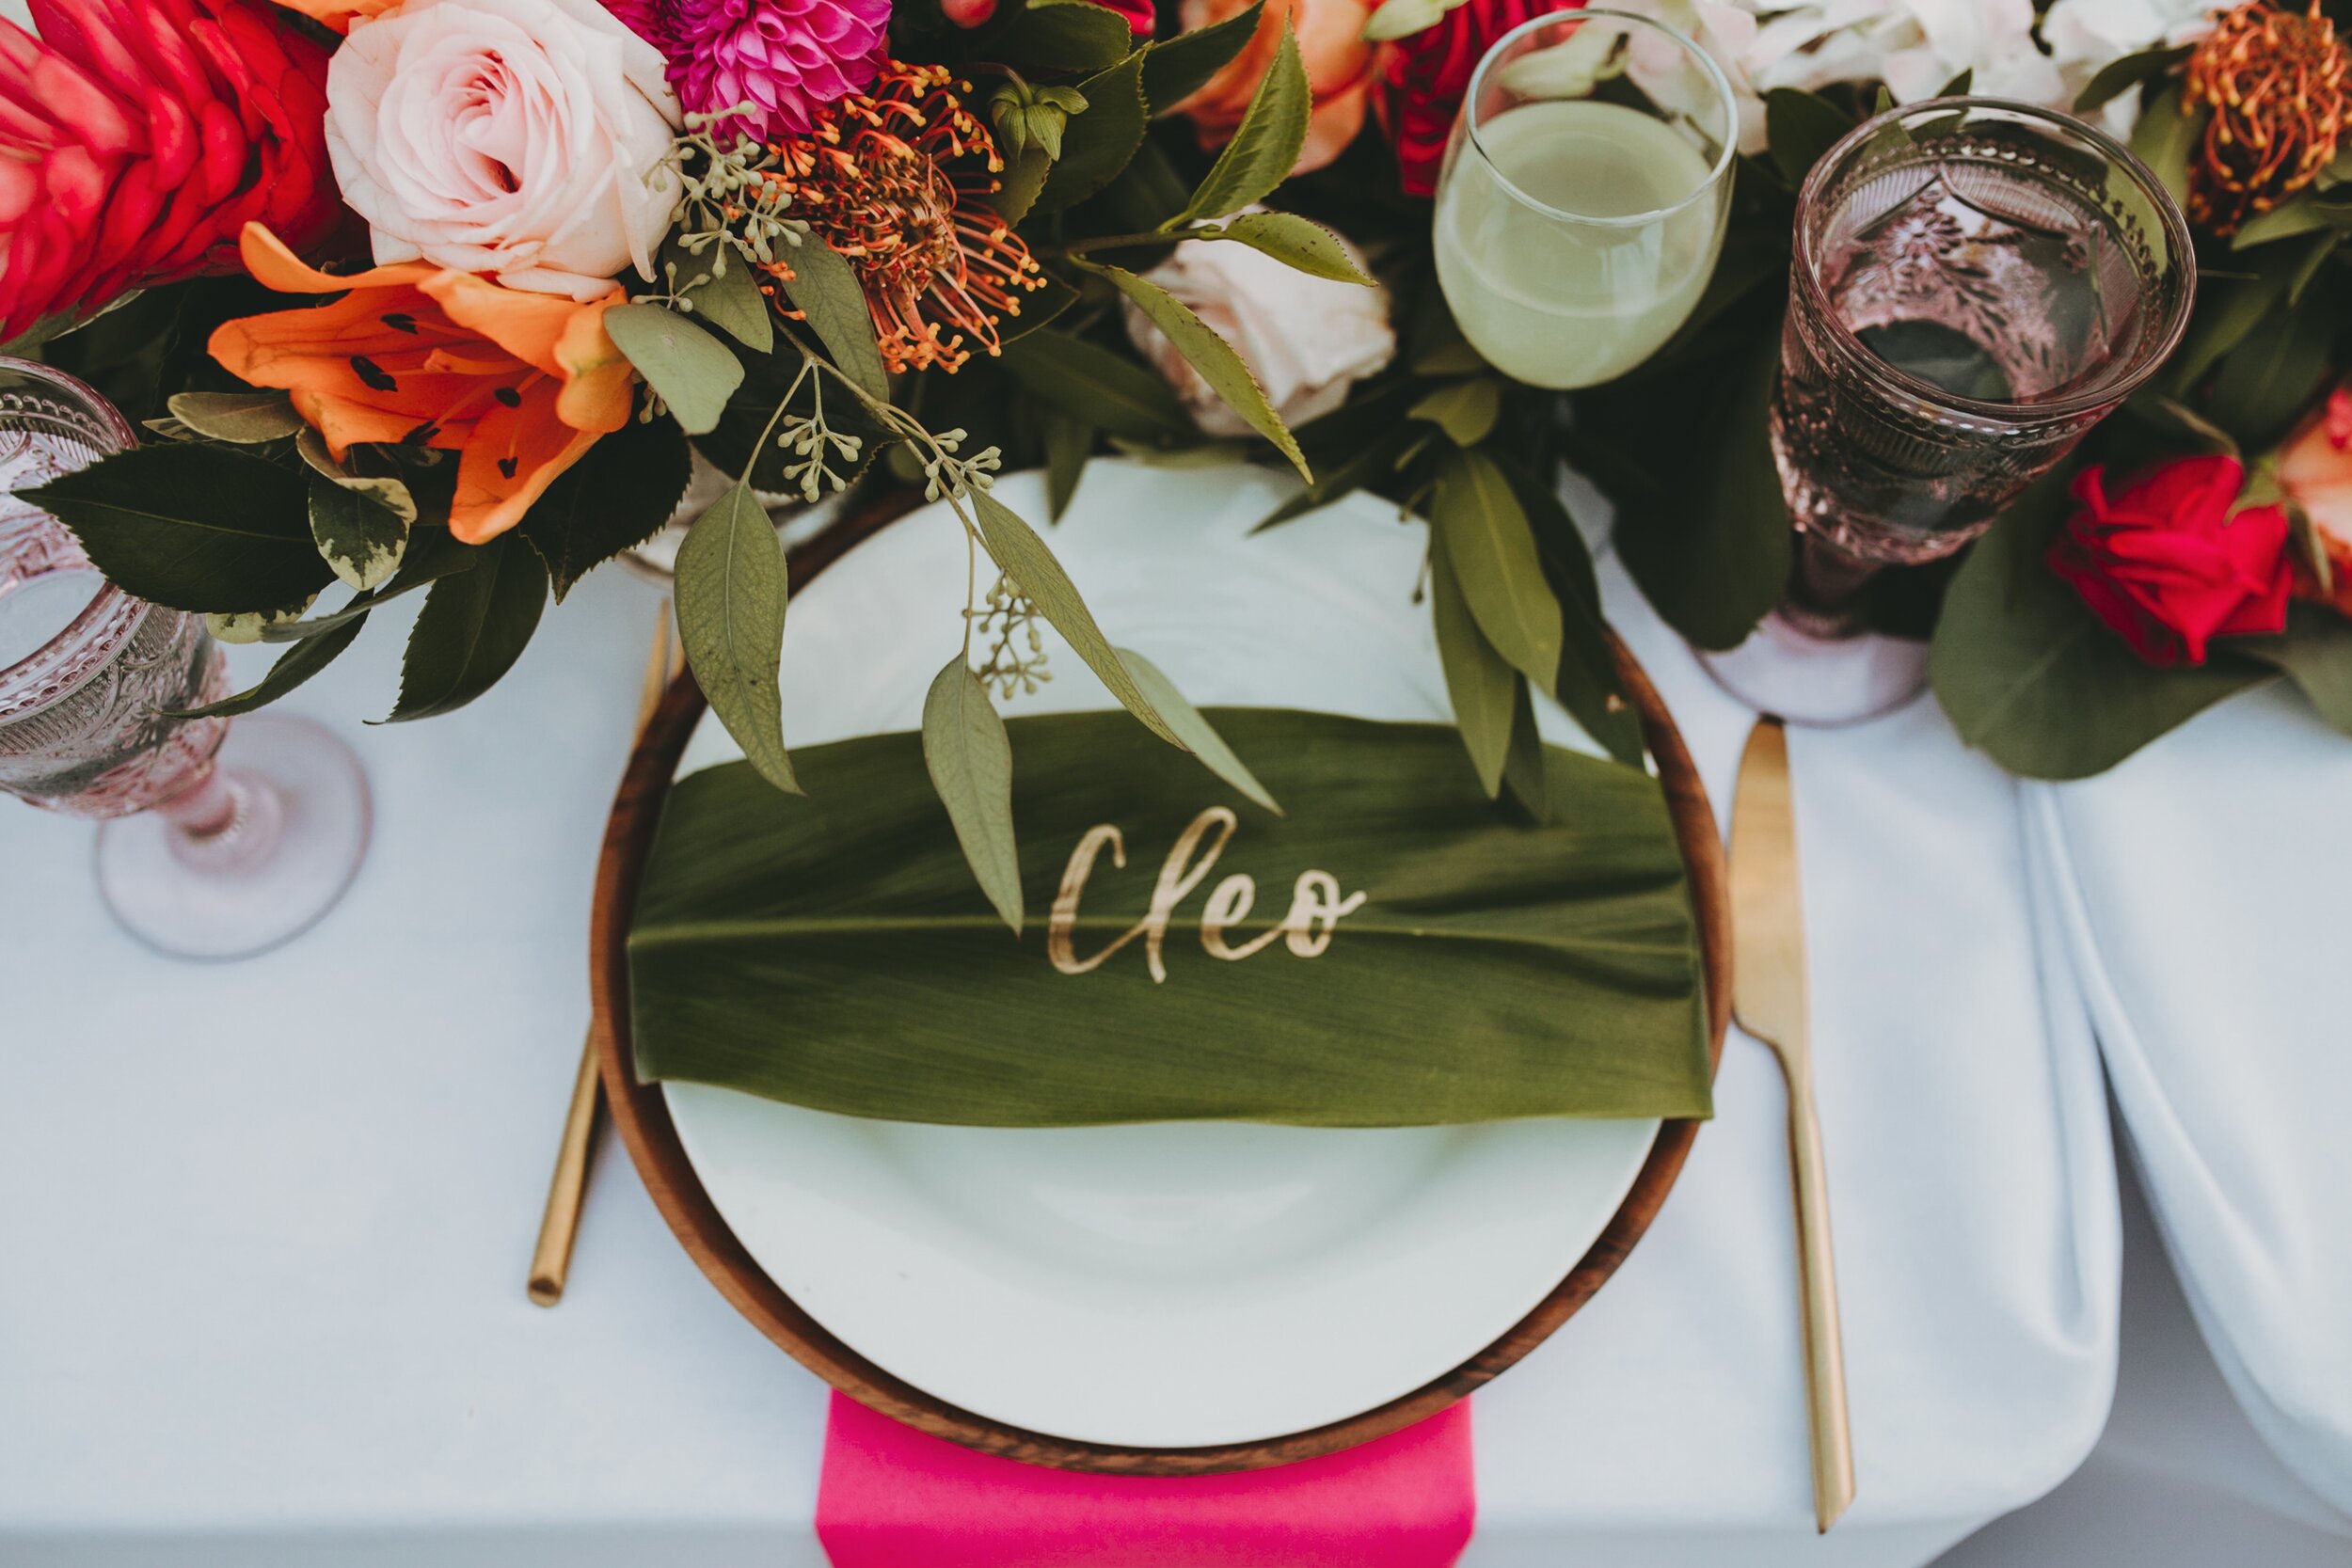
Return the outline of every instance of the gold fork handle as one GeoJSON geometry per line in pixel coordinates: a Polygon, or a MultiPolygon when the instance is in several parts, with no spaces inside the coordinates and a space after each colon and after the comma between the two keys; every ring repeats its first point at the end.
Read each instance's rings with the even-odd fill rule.
{"type": "Polygon", "coordinates": [[[592,1043],[583,1047],[528,1281],[529,1299],[544,1307],[555,1305],[564,1293],[583,1199],[588,1164],[600,1097],[600,1081],[592,1043]]]}
{"type": "Polygon", "coordinates": [[[1855,1498],[1855,1481],[1821,1136],[1809,1071],[1784,1061],[1788,1082],[1789,1142],[1793,1182],[1817,1525],[1825,1533],[1855,1498]]]}

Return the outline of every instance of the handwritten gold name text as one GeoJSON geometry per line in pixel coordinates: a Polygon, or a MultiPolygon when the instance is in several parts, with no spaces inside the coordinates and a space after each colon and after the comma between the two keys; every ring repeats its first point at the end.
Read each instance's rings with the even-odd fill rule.
{"type": "MultiPolygon", "coordinates": [[[[1075,927],[1079,903],[1099,854],[1106,845],[1118,868],[1127,864],[1123,836],[1116,825],[1096,825],[1081,839],[1068,862],[1049,917],[1047,954],[1057,971],[1071,975],[1089,974],[1140,937],[1153,981],[1166,982],[1165,942],[1173,911],[1206,878],[1238,827],[1234,812],[1221,806],[1202,810],[1176,840],[1158,873],[1146,916],[1099,951],[1083,959],[1075,953],[1075,927]]],[[[1296,878],[1289,910],[1279,924],[1235,944],[1227,934],[1248,916],[1256,897],[1256,880],[1247,874],[1229,875],[1212,889],[1200,920],[1200,944],[1211,957],[1231,962],[1248,958],[1281,940],[1295,957],[1313,959],[1328,949],[1339,922],[1366,904],[1368,895],[1360,891],[1343,897],[1337,879],[1326,870],[1309,869],[1296,878]]]]}

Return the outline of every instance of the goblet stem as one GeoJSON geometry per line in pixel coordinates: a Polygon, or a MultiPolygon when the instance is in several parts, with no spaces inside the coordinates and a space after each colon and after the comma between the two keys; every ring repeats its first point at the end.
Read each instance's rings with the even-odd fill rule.
{"type": "Polygon", "coordinates": [[[200,783],[152,809],[169,824],[168,847],[174,859],[195,872],[212,875],[234,874],[263,862],[278,847],[286,813],[285,798],[266,778],[209,764],[200,783]]]}
{"type": "Polygon", "coordinates": [[[235,827],[241,802],[241,790],[217,767],[207,761],[201,777],[188,787],[151,808],[168,821],[184,837],[194,839],[212,838],[235,827]]]}
{"type": "Polygon", "coordinates": [[[1811,637],[1829,641],[1852,636],[1863,629],[1863,592],[1883,566],[1836,546],[1814,531],[1801,529],[1796,533],[1796,549],[1789,583],[1778,613],[1794,627],[1811,637]]]}

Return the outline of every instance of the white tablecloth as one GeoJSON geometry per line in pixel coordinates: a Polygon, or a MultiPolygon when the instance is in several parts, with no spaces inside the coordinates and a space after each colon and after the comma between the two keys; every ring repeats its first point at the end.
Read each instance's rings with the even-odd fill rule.
{"type": "Polygon", "coordinates": [[[2352,1535],[2352,987],[2346,987],[2345,911],[2352,898],[2352,743],[2324,724],[2299,695],[2279,685],[2231,700],[2097,780],[2029,792],[2033,838],[2063,911],[2061,930],[2086,987],[2132,1148],[2189,1304],[2230,1386],[2280,1461],[2335,1510],[2323,1522],[2352,1535]]]}
{"type": "MultiPolygon", "coordinates": [[[[13,1562],[595,1564],[810,1563],[823,1389],[734,1316],[669,1238],[624,1160],[609,1149],[593,1189],[568,1298],[553,1312],[528,1306],[520,1285],[585,1011],[584,937],[592,865],[658,594],[608,571],[550,614],[519,670],[488,699],[447,720],[363,731],[390,703],[400,635],[388,625],[289,704],[350,734],[377,786],[378,840],[347,903],[290,949],[232,968],[186,967],[148,955],[111,927],[88,884],[88,829],[12,806],[0,810],[0,1011],[11,1091],[0,1100],[0,1557],[13,1562]]],[[[2115,1365],[2118,1247],[2114,1180],[2095,1053],[2068,974],[2042,964],[2015,790],[1920,705],[1863,730],[1797,736],[1793,748],[1811,922],[1820,1069],[1853,1397],[1861,1499],[1826,1542],[1811,1529],[1778,1081],[1759,1046],[1727,1043],[1712,1124],[1648,1239],[1579,1319],[1476,1402],[1481,1518],[1472,1568],[1583,1559],[1618,1564],[1915,1563],[2063,1479],[2101,1431],[2115,1365]]],[[[1611,569],[1612,609],[1674,705],[1720,803],[1750,718],[1711,686],[1611,569]]]]}

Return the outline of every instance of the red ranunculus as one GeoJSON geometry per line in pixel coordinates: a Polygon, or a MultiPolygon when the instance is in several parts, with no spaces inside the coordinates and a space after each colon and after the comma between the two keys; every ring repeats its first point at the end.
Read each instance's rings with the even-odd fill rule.
{"type": "Polygon", "coordinates": [[[2079,593],[2091,610],[2151,665],[2203,664],[2213,637],[2272,634],[2283,629],[2291,581],[2288,517],[2280,504],[2236,508],[2245,472],[2235,456],[2213,455],[2172,460],[2145,472],[2109,499],[2104,468],[2092,466],[2076,477],[2072,492],[2083,508],[2070,519],[2047,554],[2048,565],[2079,593]]]}
{"type": "Polygon", "coordinates": [[[265,0],[29,0],[39,37],[0,17],[0,340],[13,339],[51,317],[88,313],[132,289],[238,267],[238,236],[248,220],[261,222],[299,246],[314,244],[340,215],[323,135],[326,55],[265,0]]]}
{"type": "Polygon", "coordinates": [[[1434,194],[1447,141],[1471,75],[1487,50],[1505,33],[1529,20],[1581,4],[1582,0],[1462,0],[1430,26],[1397,39],[1387,47],[1377,104],[1380,120],[1395,150],[1404,190],[1414,197],[1434,194]]]}

